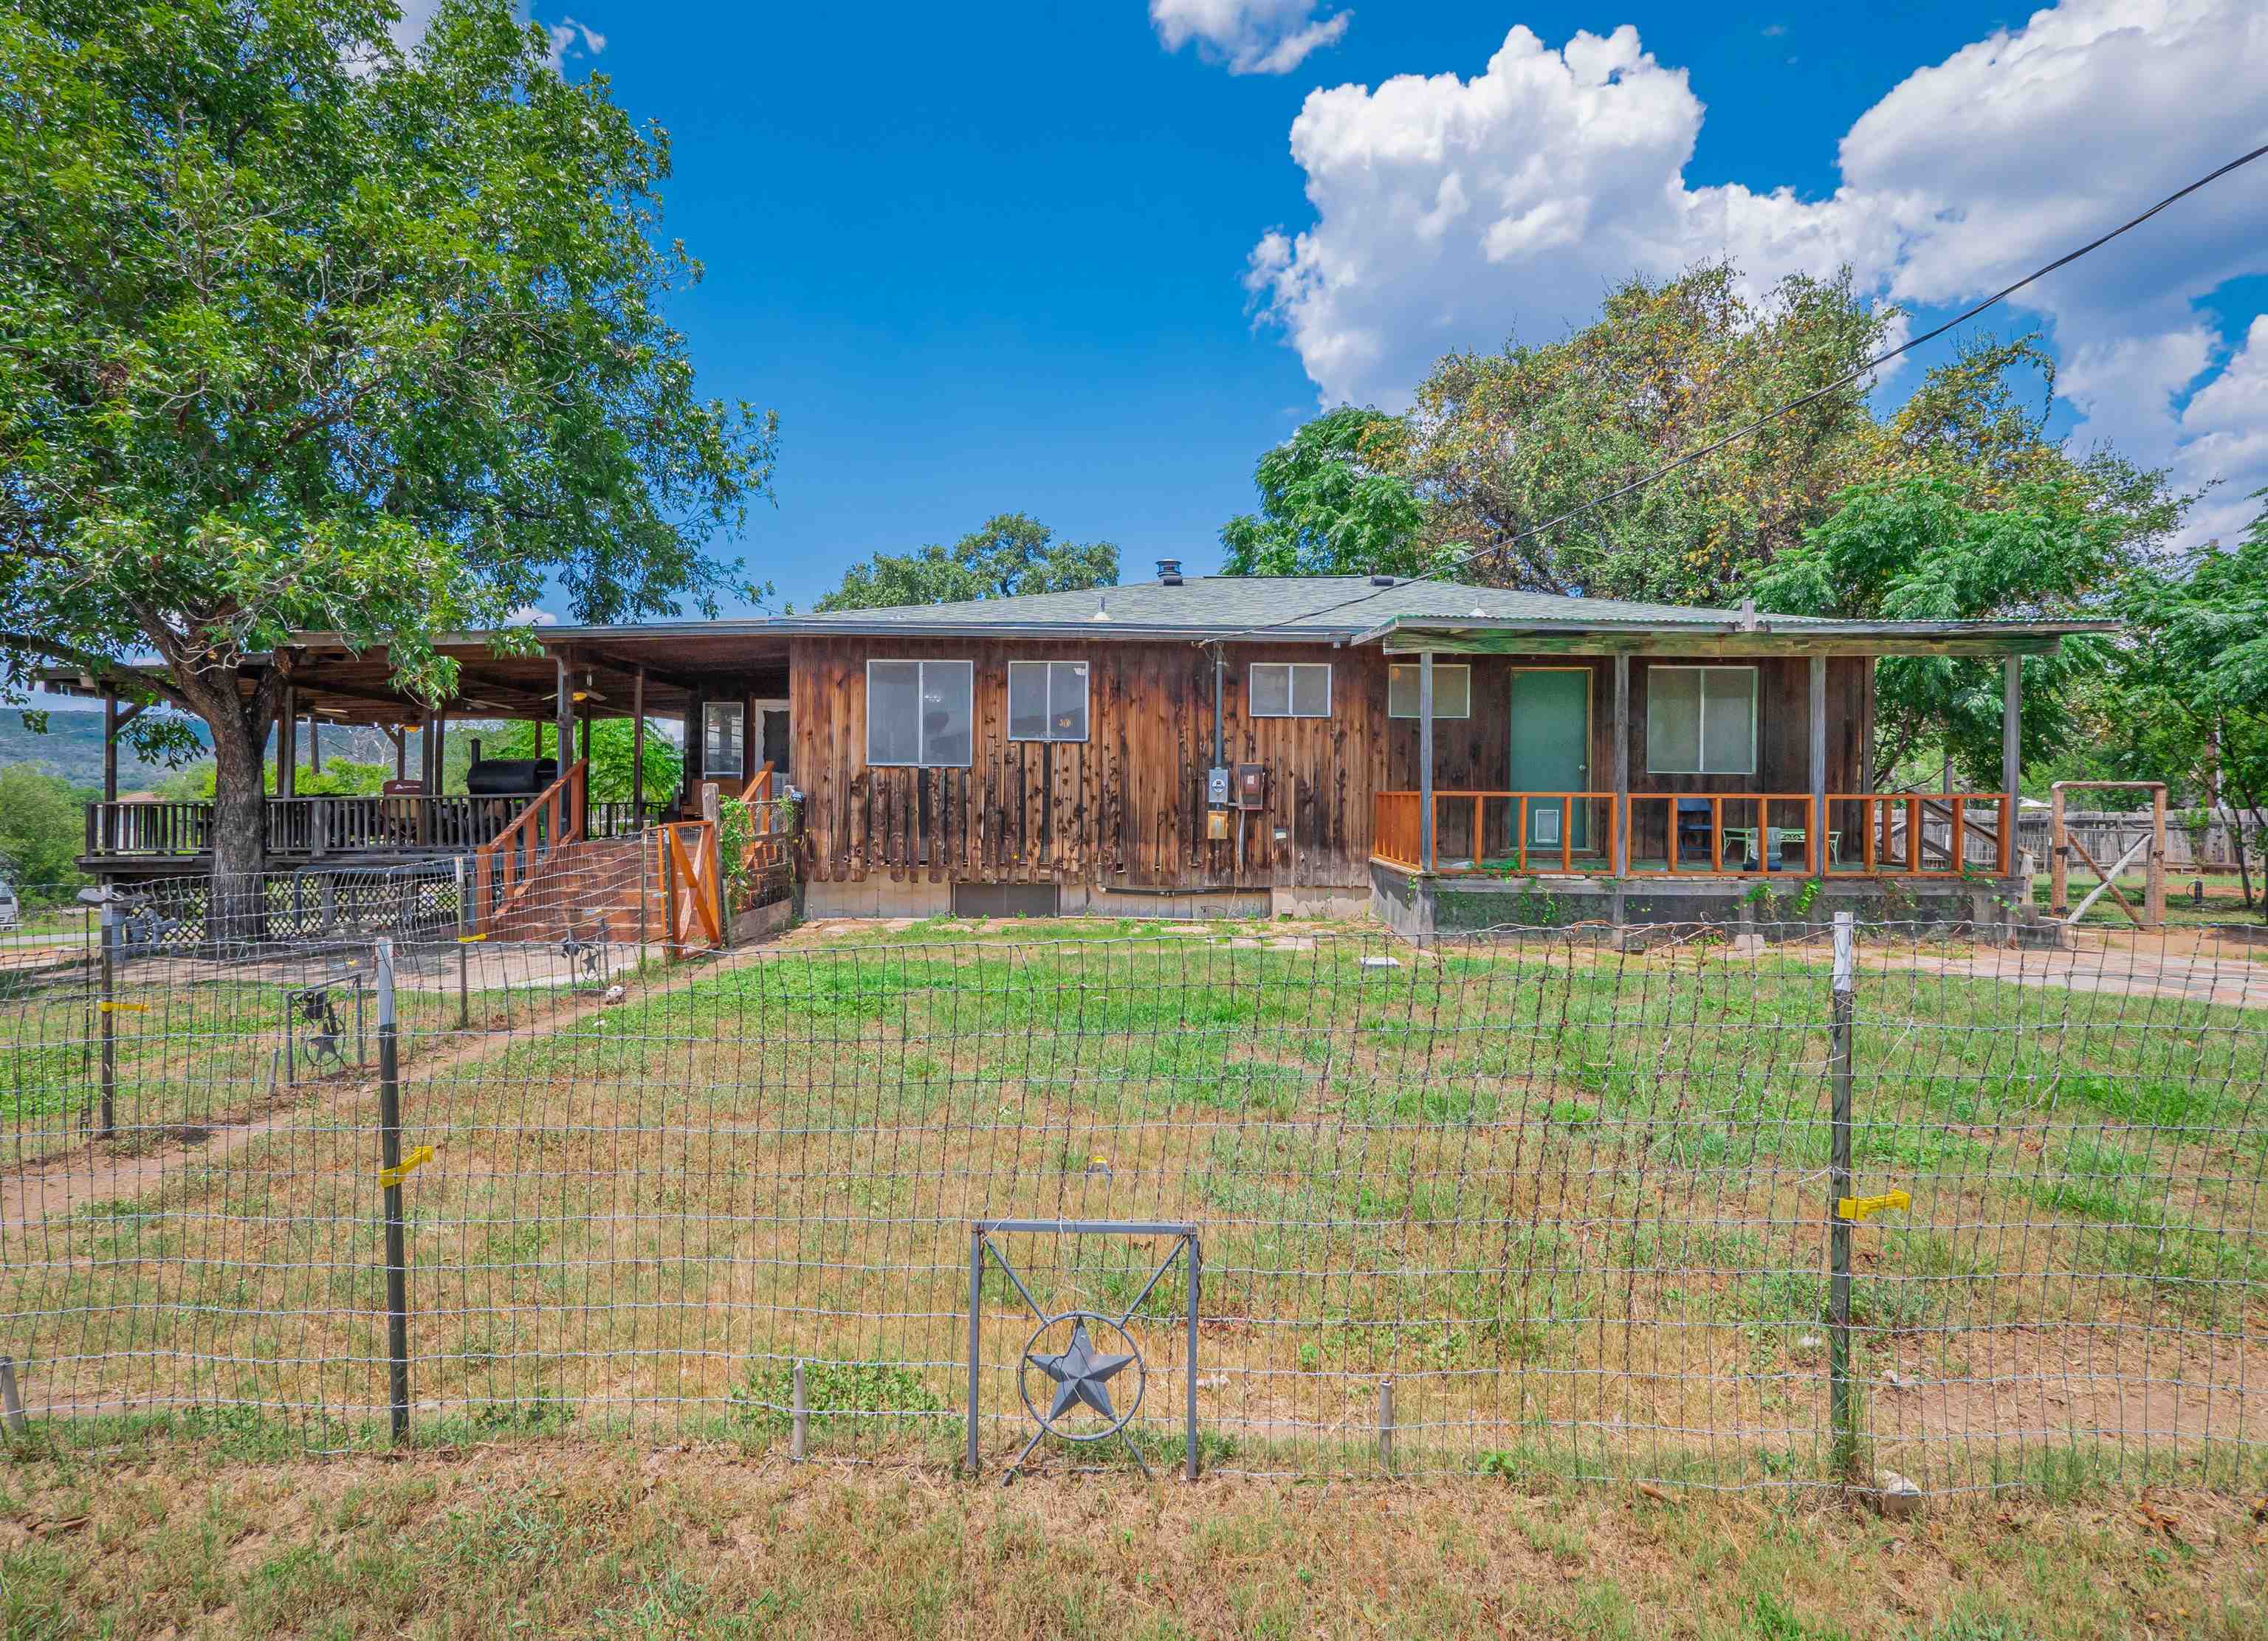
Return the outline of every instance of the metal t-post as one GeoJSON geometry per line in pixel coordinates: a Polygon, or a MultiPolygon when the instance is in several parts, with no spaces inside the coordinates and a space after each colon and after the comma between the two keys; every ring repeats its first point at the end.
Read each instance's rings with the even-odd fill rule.
{"type": "Polygon", "coordinates": [[[378,995],[379,1096],[387,1272],[387,1337],[392,1439],[397,1443],[408,1437],[409,1420],[409,1350],[408,1328],[407,1257],[401,1181],[401,1110],[394,949],[390,938],[376,942],[375,959],[378,995]]]}
{"type": "Polygon", "coordinates": [[[453,858],[458,914],[459,989],[460,994],[460,1031],[469,1028],[468,969],[471,928],[467,860],[461,854],[453,858]]]}
{"type": "Polygon", "coordinates": [[[109,1138],[114,1134],[116,1066],[114,1015],[116,988],[115,962],[121,929],[116,905],[107,896],[100,909],[100,937],[99,1022],[100,1071],[97,1138],[109,1138]]]}
{"type": "Polygon", "coordinates": [[[1852,1225],[1840,1208],[1852,1187],[1852,1034],[1854,1013],[1855,913],[1837,910],[1833,918],[1832,1020],[1830,1060],[1832,1108],[1831,1150],[1828,1205],[1830,1231],[1830,1416],[1836,1468],[1846,1483],[1853,1480],[1858,1450],[1851,1385],[1851,1313],[1852,1225]]]}

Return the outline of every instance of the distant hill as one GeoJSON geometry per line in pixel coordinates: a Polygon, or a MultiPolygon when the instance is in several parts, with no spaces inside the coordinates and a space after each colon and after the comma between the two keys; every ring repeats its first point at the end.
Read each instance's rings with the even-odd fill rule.
{"type": "MultiPolygon", "coordinates": [[[[99,789],[102,777],[102,719],[99,711],[51,710],[45,734],[26,728],[19,711],[0,709],[0,766],[30,764],[59,775],[78,787],[99,789]]],[[[375,727],[326,725],[321,731],[323,751],[328,756],[391,765],[394,758],[392,741],[375,727]]],[[[121,745],[119,782],[122,792],[153,790],[174,772],[163,763],[144,763],[129,747],[121,745]]],[[[201,745],[210,747],[210,734],[203,723],[191,718],[190,725],[201,745]]],[[[303,763],[306,754],[304,728],[300,749],[303,763]]]]}
{"type": "MultiPolygon", "coordinates": [[[[47,732],[40,733],[26,727],[18,710],[0,710],[0,765],[31,764],[57,774],[78,786],[99,790],[102,779],[103,725],[99,712],[55,710],[48,714],[47,732]]],[[[122,791],[145,791],[155,787],[172,772],[165,765],[141,763],[129,747],[121,746],[119,783],[122,791]]],[[[201,744],[210,745],[204,725],[192,721],[201,744]]]]}

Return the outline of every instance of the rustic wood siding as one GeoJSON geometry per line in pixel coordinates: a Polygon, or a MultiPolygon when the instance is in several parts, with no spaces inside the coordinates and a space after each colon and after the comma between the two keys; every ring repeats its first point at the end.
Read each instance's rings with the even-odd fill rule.
{"type": "MultiPolygon", "coordinates": [[[[843,883],[881,874],[898,880],[1046,881],[1146,888],[1357,887],[1367,882],[1373,791],[1417,787],[1418,724],[1387,717],[1388,659],[1380,651],[1296,644],[1230,645],[1223,703],[1226,762],[1262,763],[1270,771],[1266,809],[1244,813],[1242,843],[1205,838],[1204,775],[1211,762],[1212,666],[1209,652],[1190,643],[796,638],[792,644],[790,712],[814,879],[843,883]],[[872,659],[961,659],[973,663],[973,755],[968,769],[869,769],[865,763],[865,662],[872,659]],[[1086,660],[1089,667],[1089,739],[1084,745],[1014,742],[1007,737],[1007,663],[1012,659],[1086,660]],[[1321,661],[1333,666],[1333,711],[1328,718],[1250,718],[1245,706],[1252,661],[1321,661]]],[[[1473,657],[1472,716],[1435,723],[1437,788],[1503,790],[1509,786],[1509,672],[1520,666],[1585,665],[1593,672],[1591,788],[1612,788],[1612,664],[1603,658],[1473,657]]],[[[1808,660],[1770,658],[1759,665],[1759,771],[1753,776],[1650,776],[1646,770],[1645,659],[1632,661],[1630,768],[1632,790],[1685,792],[1808,790],[1808,660]]],[[[1869,662],[1841,657],[1829,662],[1830,789],[1859,791],[1871,720],[1869,662]]],[[[1662,830],[1662,805],[1639,813],[1641,834],[1662,830]]]]}

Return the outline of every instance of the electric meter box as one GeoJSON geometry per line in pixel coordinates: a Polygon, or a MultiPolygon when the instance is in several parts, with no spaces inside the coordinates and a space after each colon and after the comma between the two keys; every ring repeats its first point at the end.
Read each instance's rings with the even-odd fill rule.
{"type": "Polygon", "coordinates": [[[1256,763],[1246,763],[1236,766],[1236,776],[1234,806],[1249,811],[1265,808],[1267,780],[1266,766],[1256,763]]]}
{"type": "Polygon", "coordinates": [[[1226,807],[1231,803],[1232,771],[1226,767],[1214,767],[1208,771],[1207,804],[1214,807],[1226,807]]]}

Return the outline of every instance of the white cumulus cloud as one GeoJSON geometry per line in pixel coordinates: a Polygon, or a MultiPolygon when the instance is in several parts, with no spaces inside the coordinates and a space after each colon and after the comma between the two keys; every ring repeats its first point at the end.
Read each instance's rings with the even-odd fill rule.
{"type": "MultiPolygon", "coordinates": [[[[1683,70],[1657,62],[1631,27],[1574,36],[1557,50],[1516,26],[1478,75],[1412,76],[1311,92],[1290,133],[1314,217],[1305,228],[1267,233],[1252,250],[1247,279],[1265,315],[1282,326],[1324,400],[1397,405],[1444,350],[1549,340],[1594,315],[1602,291],[1633,271],[1665,276],[1701,260],[1731,256],[1758,288],[1793,270],[1825,275],[1846,261],[1877,298],[1941,307],[1987,294],[2268,137],[2268,106],[2233,89],[2268,83],[2268,10],[2247,0],[2069,0],[1911,74],[1858,120],[1838,145],[1842,185],[1827,199],[1686,180],[1705,107],[1683,70]]],[[[2233,429],[2244,393],[2220,381],[2268,376],[2268,340],[2219,338],[2192,304],[2233,277],[2268,269],[2268,161],[2179,203],[2132,234],[2024,292],[1999,325],[2046,321],[2063,364],[2062,391],[2083,419],[2078,443],[2105,437],[2191,486],[2219,478],[2238,494],[2268,482],[2268,451],[2233,429]]],[[[2198,528],[2219,527],[2226,509],[2201,511],[2198,528]]]]}
{"type": "Polygon", "coordinates": [[[1206,59],[1225,63],[1232,74],[1285,74],[1294,69],[1312,53],[1341,39],[1351,21],[1351,12],[1343,11],[1319,18],[1320,0],[1151,0],[1150,18],[1166,50],[1177,51],[1193,40],[1206,59]]]}

